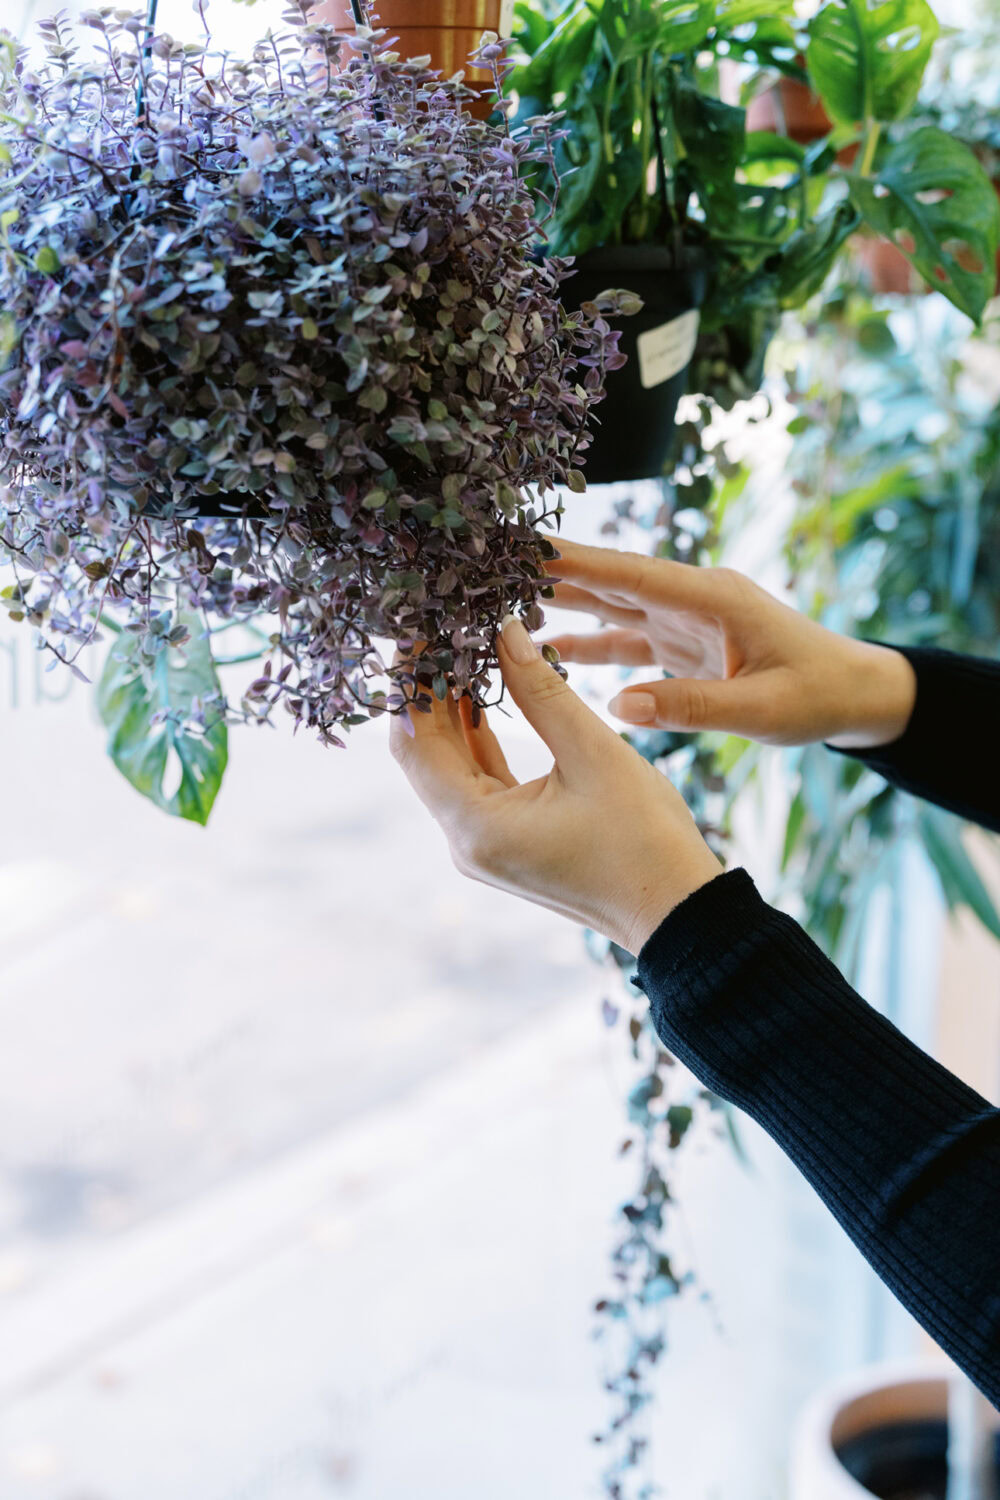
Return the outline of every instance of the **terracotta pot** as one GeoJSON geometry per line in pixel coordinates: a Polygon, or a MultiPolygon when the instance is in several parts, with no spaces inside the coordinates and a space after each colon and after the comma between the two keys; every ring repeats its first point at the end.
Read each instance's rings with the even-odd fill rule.
{"type": "MultiPolygon", "coordinates": [[[[796,1424],[791,1459],[790,1500],[871,1500],[872,1495],[901,1494],[943,1498],[946,1479],[950,1380],[955,1378],[949,1367],[927,1361],[868,1368],[823,1390],[805,1409],[796,1424]]],[[[1000,1423],[1000,1414],[994,1413],[990,1420],[994,1428],[1000,1423]]]]}
{"type": "MultiPolygon", "coordinates": [[[[415,28],[452,28],[461,27],[494,30],[501,34],[501,12],[504,8],[501,0],[372,0],[381,26],[395,30],[400,27],[415,28]]],[[[335,10],[353,27],[353,13],[349,0],[329,0],[324,10],[335,10]]]]}
{"type": "Polygon", "coordinates": [[[771,132],[785,136],[801,144],[807,144],[828,134],[833,125],[819,97],[805,84],[782,76],[774,85],[752,99],[748,106],[746,122],[748,130],[771,132]]]}
{"type": "MultiPolygon", "coordinates": [[[[481,101],[471,106],[471,112],[481,118],[488,116],[492,108],[492,76],[489,69],[469,66],[469,55],[479,47],[484,30],[494,31],[501,35],[510,35],[513,17],[511,0],[376,0],[377,23],[398,38],[397,50],[407,57],[430,56],[432,66],[448,77],[461,69],[469,86],[487,91],[481,101]]],[[[327,21],[344,31],[354,31],[355,23],[350,0],[320,0],[313,13],[317,19],[327,21]]]]}
{"type": "MultiPolygon", "coordinates": [[[[829,133],[834,126],[819,97],[804,83],[783,77],[775,85],[753,98],[747,108],[746,126],[749,131],[768,131],[786,136],[801,145],[807,145],[829,133]]],[[[841,166],[848,167],[852,165],[859,151],[860,142],[853,142],[838,151],[836,159],[841,166]]]]}
{"type": "Polygon", "coordinates": [[[927,291],[928,287],[899,248],[890,241],[868,234],[856,236],[852,242],[852,252],[857,262],[863,267],[873,293],[903,295],[920,294],[927,291]]]}

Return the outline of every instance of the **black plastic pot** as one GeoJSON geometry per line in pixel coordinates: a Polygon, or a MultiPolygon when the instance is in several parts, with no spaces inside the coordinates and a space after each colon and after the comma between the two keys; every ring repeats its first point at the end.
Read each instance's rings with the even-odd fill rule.
{"type": "MultiPolygon", "coordinates": [[[[857,1482],[879,1500],[946,1500],[948,1477],[947,1451],[948,1429],[946,1421],[926,1419],[885,1424],[865,1431],[834,1445],[838,1460],[857,1482]]],[[[1000,1481],[1000,1450],[995,1459],[1000,1481]]]]}
{"type": "Polygon", "coordinates": [[[708,275],[703,267],[677,269],[669,249],[656,245],[602,247],[578,258],[576,272],[562,284],[563,303],[574,310],[608,288],[623,288],[639,294],[644,305],[640,313],[622,319],[620,348],[628,357],[628,364],[607,376],[607,397],[597,405],[591,420],[593,441],[582,464],[589,484],[659,477],[669,453],[677,405],[685,390],[697,329],[698,311],[705,297],[708,275]]]}
{"type": "MultiPolygon", "coordinates": [[[[251,519],[266,519],[271,513],[265,502],[251,492],[220,492],[211,496],[195,496],[193,500],[197,516],[206,519],[227,519],[237,521],[245,515],[251,519]]],[[[144,515],[155,519],[163,515],[165,503],[155,497],[147,502],[144,515]]],[[[195,518],[188,516],[186,524],[190,525],[195,518]]]]}

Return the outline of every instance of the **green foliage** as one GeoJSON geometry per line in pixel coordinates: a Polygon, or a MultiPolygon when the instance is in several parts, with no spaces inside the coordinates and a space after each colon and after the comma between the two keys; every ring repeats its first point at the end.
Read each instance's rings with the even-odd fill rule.
{"type": "MultiPolygon", "coordinates": [[[[904,643],[924,641],[994,655],[1000,635],[1000,411],[965,369],[966,328],[943,301],[926,298],[890,317],[855,292],[840,290],[783,345],[795,414],[787,424],[794,441],[788,468],[798,503],[787,537],[788,560],[804,607],[837,629],[904,643]]],[[[949,905],[965,905],[1000,936],[1000,919],[962,843],[960,821],[938,809],[919,807],[857,761],[816,746],[785,753],[795,784],[784,835],[783,871],[789,894],[802,899],[807,928],[848,975],[855,975],[876,893],[898,890],[903,852],[917,839],[930,859],[949,905]]],[[[622,1372],[607,1384],[616,1409],[603,1438],[613,1459],[606,1471],[606,1493],[618,1500],[652,1494],[642,1472],[643,1441],[635,1427],[653,1399],[653,1373],[667,1344],[665,1321],[651,1322],[646,1293],[660,1255],[674,1264],[670,1217],[653,1226],[642,1215],[651,1165],[663,1182],[671,1179],[671,1152],[685,1142],[671,1124],[693,1124],[717,1110],[739,1153],[732,1112],[708,1095],[690,1096],[655,1037],[647,1011],[629,1023],[638,1078],[629,1093],[629,1152],[636,1155],[636,1192],[622,1208],[622,1234],[613,1254],[614,1294],[598,1304],[607,1337],[621,1339],[622,1372]]],[[[730,441],[744,448],[746,434],[728,423],[725,437],[707,438],[715,408],[702,400],[695,417],[678,425],[674,469],[651,511],[643,515],[632,498],[616,503],[615,517],[647,528],[652,551],[693,561],[713,561],[720,528],[736,536],[748,512],[770,504],[751,470],[728,452],[730,441]]],[[[644,731],[627,736],[639,752],[680,786],[708,840],[719,848],[731,808],[746,787],[754,797],[760,748],[733,737],[644,731]]],[[[1000,326],[989,326],[968,348],[1000,354],[1000,326]]],[[[746,416],[774,420],[760,396],[746,416]]],[[[682,1292],[694,1280],[687,1268],[676,1279],[682,1292]]],[[[611,951],[628,975],[630,958],[611,951]]]]}
{"type": "Polygon", "coordinates": [[[228,737],[224,700],[203,620],[183,614],[171,631],[169,618],[152,622],[159,630],[123,632],[114,639],[98,686],[97,703],[101,719],[108,730],[108,752],[115,765],[136,789],[168,813],[206,825],[228,761],[228,737]],[[173,792],[166,789],[172,780],[178,782],[173,792]]]}
{"type": "Polygon", "coordinates": [[[926,0],[827,0],[810,24],[807,60],[810,77],[833,120],[845,124],[897,121],[907,115],[915,101],[939,29],[936,18],[926,0]]]}
{"type": "Polygon", "coordinates": [[[923,277],[977,322],[996,289],[998,243],[1000,239],[1000,202],[984,169],[966,146],[931,126],[924,126],[898,143],[883,157],[871,179],[852,173],[848,177],[850,195],[867,223],[903,251],[923,277]]]}
{"type": "Polygon", "coordinates": [[[995,938],[1000,939],[1000,916],[980,875],[962,843],[960,821],[934,807],[922,805],[917,812],[917,826],[926,851],[934,866],[940,881],[943,895],[950,910],[960,905],[967,907],[995,938]]]}
{"type": "MultiPolygon", "coordinates": [[[[799,342],[791,392],[797,411],[789,470],[800,501],[788,537],[788,555],[802,606],[835,629],[901,644],[932,644],[995,657],[1000,639],[1000,411],[968,369],[970,359],[998,359],[995,324],[969,343],[954,314],[942,320],[927,299],[889,318],[856,295],[851,303],[833,297],[799,342]]],[[[805,901],[806,925],[844,971],[854,971],[874,891],[896,884],[901,850],[915,841],[925,850],[949,906],[965,905],[999,937],[1000,916],[962,843],[962,822],[939,809],[916,804],[852,760],[815,746],[786,753],[798,786],[786,823],[783,864],[790,887],[805,901]]]]}
{"type": "Polygon", "coordinates": [[[509,83],[519,97],[518,123],[547,108],[565,111],[566,138],[556,144],[551,162],[532,165],[530,183],[554,208],[545,230],[555,254],[581,254],[600,245],[654,242],[672,247],[678,265],[705,263],[711,273],[695,370],[699,389],[715,397],[733,383],[746,394],[760,376],[745,348],[749,337],[765,342],[783,309],[801,306],[819,290],[852,231],[862,223],[899,243],[922,277],[976,320],[993,289],[1000,220],[992,187],[966,147],[942,132],[920,133],[915,145],[904,135],[939,29],[927,0],[826,0],[807,27],[784,0],[577,0],[533,5],[520,0],[516,30],[517,62],[509,83]],[[805,147],[768,132],[746,132],[746,109],[721,90],[722,61],[740,70],[744,97],[759,87],[761,69],[773,69],[817,90],[831,116],[831,137],[805,147]],[[837,149],[856,140],[857,168],[839,162],[837,149]],[[896,130],[880,159],[885,130],[896,130]]]}

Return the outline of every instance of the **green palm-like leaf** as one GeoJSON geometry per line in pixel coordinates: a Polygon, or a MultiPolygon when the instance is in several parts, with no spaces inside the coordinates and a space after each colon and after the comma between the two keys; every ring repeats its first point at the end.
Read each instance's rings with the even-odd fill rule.
{"type": "Polygon", "coordinates": [[[968,907],[994,937],[1000,938],[1000,915],[985,885],[964,846],[961,836],[964,825],[958,818],[939,809],[924,806],[919,810],[918,825],[926,851],[940,879],[943,895],[950,910],[961,905],[968,907]]]}
{"type": "Polygon", "coordinates": [[[715,29],[721,33],[761,20],[775,21],[785,16],[795,15],[792,0],[716,0],[710,9],[715,29]]]}
{"type": "Polygon", "coordinates": [[[889,122],[903,117],[914,103],[938,30],[938,23],[926,0],[828,0],[811,22],[807,59],[810,76],[833,120],[846,124],[869,121],[889,122]]]}
{"type": "Polygon", "coordinates": [[[140,657],[141,637],[123,633],[114,640],[97,689],[98,712],[109,732],[108,753],[119,770],[136,789],[169,814],[206,825],[223,777],[228,757],[228,731],[221,709],[221,688],[203,624],[196,617],[181,618],[191,635],[184,647],[164,647],[151,668],[140,657]],[[195,698],[204,703],[214,700],[205,730],[189,723],[195,698]],[[168,794],[165,783],[179,769],[177,790],[168,794]],[[151,722],[157,710],[164,714],[160,722],[151,722]]]}
{"type": "Polygon", "coordinates": [[[848,174],[850,195],[866,222],[903,251],[927,282],[977,322],[996,287],[996,260],[1000,230],[1000,204],[987,174],[967,147],[934,127],[926,126],[891,149],[872,178],[848,174]]]}

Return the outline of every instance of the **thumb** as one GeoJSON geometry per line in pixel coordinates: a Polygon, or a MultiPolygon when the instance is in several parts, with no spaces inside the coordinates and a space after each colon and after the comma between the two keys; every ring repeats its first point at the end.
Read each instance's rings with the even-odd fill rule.
{"type": "Polygon", "coordinates": [[[522,622],[511,614],[503,619],[498,644],[498,656],[504,681],[515,703],[552,752],[563,772],[586,769],[604,748],[604,736],[614,746],[622,742],[588,707],[544,658],[522,622]]]}
{"type": "Polygon", "coordinates": [[[610,712],[625,723],[682,731],[715,729],[753,738],[766,731],[768,712],[768,689],[760,679],[734,677],[726,680],[710,679],[672,678],[653,683],[636,684],[623,690],[608,705],[610,712]]]}

